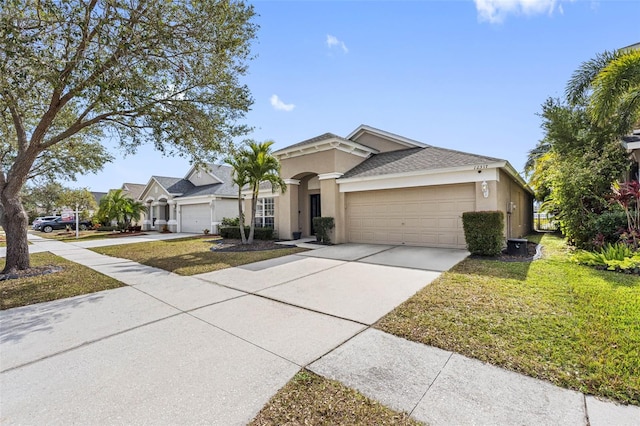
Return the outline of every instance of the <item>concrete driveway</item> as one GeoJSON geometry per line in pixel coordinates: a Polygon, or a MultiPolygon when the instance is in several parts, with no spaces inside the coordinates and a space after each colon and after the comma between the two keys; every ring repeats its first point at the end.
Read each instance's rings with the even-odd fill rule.
{"type": "Polygon", "coordinates": [[[326,247],[313,251],[191,277],[182,277],[121,259],[102,256],[75,245],[45,242],[49,250],[130,284],[122,288],[5,311],[0,326],[2,408],[0,422],[8,424],[102,424],[125,423],[176,424],[246,424],[298,370],[323,356],[358,334],[438,276],[441,269],[464,258],[465,252],[428,252],[400,247],[352,245],[326,247]],[[432,255],[437,261],[423,258],[432,255]]]}

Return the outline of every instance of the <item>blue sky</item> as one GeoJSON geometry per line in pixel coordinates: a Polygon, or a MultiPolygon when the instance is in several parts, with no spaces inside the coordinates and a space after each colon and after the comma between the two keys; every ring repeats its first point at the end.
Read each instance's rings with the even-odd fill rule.
{"type": "MultiPolygon", "coordinates": [[[[484,0],[454,1],[255,1],[256,21],[261,27],[253,47],[256,59],[250,62],[249,73],[245,79],[256,101],[245,121],[256,129],[249,137],[258,140],[274,139],[276,150],[329,131],[344,137],[362,123],[432,145],[506,159],[518,170],[522,170],[528,152],[542,136],[540,119],[536,114],[547,97],[562,97],[567,80],[578,66],[598,53],[640,42],[640,1],[484,0]]],[[[163,157],[146,146],[136,154],[125,158],[114,148],[116,160],[97,175],[82,176],[68,186],[100,191],[120,187],[123,182],[146,183],[152,175],[183,177],[190,167],[187,160],[163,157]]]]}

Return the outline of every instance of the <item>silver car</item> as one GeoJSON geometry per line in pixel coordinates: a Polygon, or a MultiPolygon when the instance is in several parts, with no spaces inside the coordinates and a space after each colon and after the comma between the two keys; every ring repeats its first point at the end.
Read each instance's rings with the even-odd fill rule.
{"type": "Polygon", "coordinates": [[[49,216],[37,217],[32,223],[33,230],[37,230],[40,223],[47,221],[55,220],[56,219],[60,217],[61,216],[57,216],[51,215],[53,216],[49,216]]]}

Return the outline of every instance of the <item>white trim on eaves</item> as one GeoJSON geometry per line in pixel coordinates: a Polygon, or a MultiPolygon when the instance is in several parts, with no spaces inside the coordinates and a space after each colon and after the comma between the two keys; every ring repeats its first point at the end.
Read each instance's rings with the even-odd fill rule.
{"type": "Polygon", "coordinates": [[[274,152],[274,156],[281,160],[283,159],[297,157],[318,152],[335,149],[361,157],[366,158],[373,154],[379,152],[376,150],[356,142],[343,140],[335,138],[329,138],[313,143],[284,149],[274,152]]]}
{"type": "Polygon", "coordinates": [[[499,174],[500,166],[492,165],[471,166],[446,169],[430,170],[400,174],[376,176],[371,177],[339,179],[336,181],[339,185],[340,192],[349,192],[364,191],[438,185],[479,182],[486,181],[499,181],[499,174]]]}

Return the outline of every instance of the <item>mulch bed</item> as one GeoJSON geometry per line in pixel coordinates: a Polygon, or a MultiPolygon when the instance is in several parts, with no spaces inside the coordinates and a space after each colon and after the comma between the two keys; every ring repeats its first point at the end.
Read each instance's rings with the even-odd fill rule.
{"type": "Polygon", "coordinates": [[[470,258],[478,259],[495,260],[506,262],[529,262],[533,260],[537,252],[537,248],[538,244],[533,242],[527,242],[527,256],[513,255],[509,255],[505,249],[500,255],[491,257],[487,256],[471,255],[470,258]]]}
{"type": "Polygon", "coordinates": [[[64,269],[58,266],[48,265],[49,266],[33,267],[27,270],[17,271],[13,273],[5,274],[0,274],[0,281],[10,280],[15,279],[45,275],[53,273],[62,271],[64,269]]]}
{"type": "Polygon", "coordinates": [[[221,240],[212,240],[209,242],[213,243],[212,251],[217,252],[235,252],[258,251],[272,250],[279,249],[290,248],[293,246],[287,245],[277,244],[273,241],[269,240],[256,240],[251,244],[242,244],[241,240],[237,239],[223,239],[221,240]]]}

